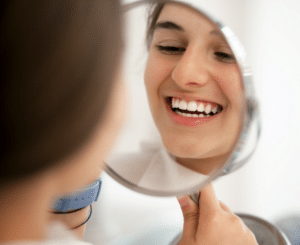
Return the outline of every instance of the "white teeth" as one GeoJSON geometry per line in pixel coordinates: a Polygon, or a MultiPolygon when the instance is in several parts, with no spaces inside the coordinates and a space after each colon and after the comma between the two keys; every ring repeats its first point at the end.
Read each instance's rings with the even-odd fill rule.
{"type": "Polygon", "coordinates": [[[202,112],[204,112],[204,104],[202,103],[200,103],[197,109],[197,111],[202,112]]]}
{"type": "Polygon", "coordinates": [[[179,106],[179,101],[180,103],[179,99],[176,99],[172,98],[172,108],[178,108],[179,106]]]}
{"type": "Polygon", "coordinates": [[[193,112],[197,110],[197,103],[194,101],[192,101],[188,103],[187,108],[188,111],[193,111],[193,112]]]}
{"type": "Polygon", "coordinates": [[[205,109],[205,113],[208,114],[211,112],[211,106],[212,105],[208,104],[205,109]]]}
{"type": "Polygon", "coordinates": [[[187,109],[187,105],[186,101],[182,100],[181,100],[179,104],[179,109],[184,110],[186,110],[187,109]]]}
{"type": "Polygon", "coordinates": [[[201,117],[199,118],[207,117],[211,116],[210,113],[217,114],[219,111],[218,106],[215,106],[212,110],[212,106],[211,104],[207,104],[206,108],[204,105],[204,103],[199,103],[199,104],[195,101],[191,101],[187,103],[185,100],[177,99],[172,98],[172,108],[174,109],[178,108],[181,110],[187,110],[193,112],[197,112],[195,111],[202,112],[206,112],[204,113],[208,115],[201,114],[187,113],[180,112],[182,111],[175,110],[177,114],[187,117],[201,117]]]}

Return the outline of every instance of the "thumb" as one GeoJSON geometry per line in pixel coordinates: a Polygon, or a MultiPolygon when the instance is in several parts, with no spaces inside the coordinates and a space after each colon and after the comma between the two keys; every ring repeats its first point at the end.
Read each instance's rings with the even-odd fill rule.
{"type": "Polygon", "coordinates": [[[187,195],[178,198],[179,203],[183,214],[184,222],[182,237],[182,240],[189,240],[192,238],[194,239],[196,235],[198,226],[199,212],[199,208],[197,204],[193,201],[189,195],[187,195]]]}

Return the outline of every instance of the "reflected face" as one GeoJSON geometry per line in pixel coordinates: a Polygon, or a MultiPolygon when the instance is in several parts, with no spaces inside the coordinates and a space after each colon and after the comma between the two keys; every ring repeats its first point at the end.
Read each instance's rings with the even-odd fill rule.
{"type": "Polygon", "coordinates": [[[152,114],[165,146],[170,153],[176,156],[178,161],[193,169],[189,164],[191,159],[218,159],[227,158],[235,144],[241,128],[241,114],[244,104],[244,96],[241,77],[234,55],[218,27],[197,11],[185,6],[173,3],[164,5],[156,23],[150,47],[144,78],[149,102],[152,114]]]}

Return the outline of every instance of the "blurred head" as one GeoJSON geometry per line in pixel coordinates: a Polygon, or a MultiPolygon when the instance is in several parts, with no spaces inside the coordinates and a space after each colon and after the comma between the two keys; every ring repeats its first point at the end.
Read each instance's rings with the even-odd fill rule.
{"type": "Polygon", "coordinates": [[[149,53],[144,78],[149,102],[152,114],[165,146],[170,153],[177,157],[177,161],[192,169],[205,173],[212,169],[207,166],[214,168],[213,163],[220,163],[226,160],[234,146],[241,128],[241,114],[244,104],[244,99],[241,76],[233,53],[218,26],[201,13],[187,6],[176,3],[169,3],[165,4],[158,4],[150,16],[147,36],[149,53]]]}
{"type": "Polygon", "coordinates": [[[1,112],[1,147],[0,185],[34,176],[49,170],[73,166],[66,169],[64,177],[69,178],[67,189],[79,187],[91,183],[100,175],[102,158],[106,156],[115,138],[117,130],[122,122],[122,113],[118,116],[119,105],[115,100],[124,93],[119,93],[121,84],[118,71],[122,48],[120,11],[119,0],[106,0],[102,1],[92,0],[87,1],[77,0],[64,1],[60,0],[27,1],[16,0],[14,1],[2,1],[0,49],[1,55],[1,90],[0,94],[1,112]]]}

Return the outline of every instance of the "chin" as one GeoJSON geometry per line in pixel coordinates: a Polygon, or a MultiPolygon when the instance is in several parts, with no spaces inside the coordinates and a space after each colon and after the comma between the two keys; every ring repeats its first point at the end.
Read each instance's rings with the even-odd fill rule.
{"type": "Polygon", "coordinates": [[[179,158],[196,159],[201,159],[214,157],[230,153],[232,150],[231,148],[223,144],[219,144],[216,142],[208,145],[207,143],[198,143],[192,140],[177,140],[172,137],[170,138],[162,138],[163,142],[164,145],[168,152],[174,156],[179,158]],[[208,146],[213,146],[211,145],[215,146],[213,148],[208,146]]]}
{"type": "Polygon", "coordinates": [[[178,144],[174,144],[174,140],[173,142],[170,140],[163,140],[163,143],[168,152],[176,157],[183,158],[202,158],[205,154],[206,156],[205,152],[207,152],[207,149],[202,149],[206,147],[199,147],[199,145],[195,147],[195,144],[184,143],[178,144]]]}

